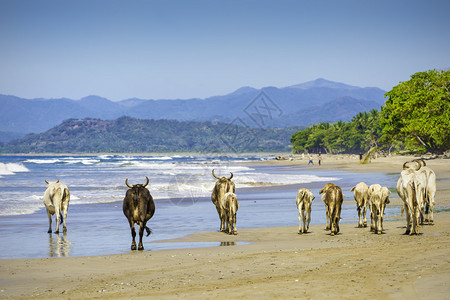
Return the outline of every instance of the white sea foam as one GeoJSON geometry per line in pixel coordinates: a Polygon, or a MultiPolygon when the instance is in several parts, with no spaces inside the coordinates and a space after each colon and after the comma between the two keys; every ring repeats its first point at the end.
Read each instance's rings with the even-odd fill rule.
{"type": "Polygon", "coordinates": [[[25,167],[22,163],[0,163],[0,177],[4,176],[5,175],[14,175],[15,173],[22,172],[29,172],[29,169],[25,167]]]}
{"type": "Polygon", "coordinates": [[[52,164],[62,162],[58,159],[28,159],[23,162],[26,163],[43,164],[52,164]]]}

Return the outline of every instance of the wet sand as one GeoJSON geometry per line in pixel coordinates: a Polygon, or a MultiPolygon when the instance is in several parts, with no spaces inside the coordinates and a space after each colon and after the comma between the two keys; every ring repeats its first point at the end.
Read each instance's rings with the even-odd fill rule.
{"type": "MultiPolygon", "coordinates": [[[[232,297],[247,298],[302,298],[321,299],[340,298],[447,299],[450,291],[448,283],[450,279],[450,213],[445,210],[435,213],[435,226],[424,225],[419,236],[404,236],[406,217],[394,217],[384,223],[385,233],[381,235],[372,234],[367,228],[357,228],[355,223],[342,224],[340,235],[331,237],[322,225],[313,225],[308,234],[297,235],[298,226],[239,229],[238,236],[230,236],[218,232],[200,233],[169,241],[174,243],[181,242],[223,243],[221,247],[198,248],[137,252],[115,255],[35,259],[0,259],[0,297],[18,299],[84,299],[88,298],[133,299],[154,297],[167,298],[223,299],[232,297]]],[[[356,172],[370,172],[399,173],[406,157],[380,158],[362,166],[353,158],[338,158],[324,156],[323,165],[310,168],[334,169],[356,172]]],[[[427,161],[428,165],[435,170],[438,180],[437,207],[450,207],[450,160],[436,159],[427,161]]],[[[303,165],[307,163],[303,160],[271,161],[265,163],[275,165],[303,165]]],[[[390,203],[400,203],[399,199],[393,198],[390,203]]]]}

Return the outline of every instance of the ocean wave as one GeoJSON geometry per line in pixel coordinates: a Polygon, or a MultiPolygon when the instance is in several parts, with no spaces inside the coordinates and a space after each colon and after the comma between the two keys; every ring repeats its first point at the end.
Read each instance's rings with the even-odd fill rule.
{"type": "Polygon", "coordinates": [[[25,167],[22,163],[0,163],[0,177],[7,175],[14,175],[15,173],[22,172],[29,172],[29,169],[25,167]]]}

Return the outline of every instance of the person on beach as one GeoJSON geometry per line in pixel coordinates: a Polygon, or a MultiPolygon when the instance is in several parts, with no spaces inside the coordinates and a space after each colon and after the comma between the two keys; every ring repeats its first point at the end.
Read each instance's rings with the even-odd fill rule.
{"type": "Polygon", "coordinates": [[[359,159],[362,160],[363,156],[362,152],[360,152],[359,155],[359,159]]]}
{"type": "Polygon", "coordinates": [[[318,161],[319,167],[321,165],[322,157],[320,153],[318,157],[318,161]]]}
{"type": "Polygon", "coordinates": [[[308,165],[312,164],[313,165],[314,165],[313,160],[313,159],[312,155],[309,155],[309,160],[308,165]]]}

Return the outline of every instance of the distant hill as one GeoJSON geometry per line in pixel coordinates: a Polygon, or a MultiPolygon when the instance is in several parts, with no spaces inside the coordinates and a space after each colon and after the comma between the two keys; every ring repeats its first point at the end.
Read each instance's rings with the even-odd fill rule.
{"type": "Polygon", "coordinates": [[[156,152],[187,152],[210,153],[257,152],[289,152],[290,139],[292,134],[301,128],[286,128],[282,129],[270,128],[263,129],[247,127],[241,122],[235,122],[231,124],[222,123],[164,120],[144,120],[127,117],[122,117],[115,120],[83,119],[84,120],[70,119],[55,127],[43,133],[37,134],[30,134],[23,138],[0,145],[0,153],[133,153],[156,152]]]}
{"type": "Polygon", "coordinates": [[[238,120],[246,125],[254,128],[300,126],[304,126],[323,121],[349,121],[351,117],[362,111],[368,111],[374,108],[379,110],[384,102],[384,91],[376,87],[366,88],[357,87],[322,79],[282,88],[268,87],[257,89],[250,87],[243,87],[227,95],[211,97],[204,99],[168,100],[147,100],[134,98],[116,102],[97,96],[89,96],[79,100],[74,100],[65,98],[57,99],[25,99],[13,96],[0,95],[0,131],[6,134],[11,133],[17,134],[38,133],[45,131],[68,119],[96,118],[106,120],[113,120],[123,116],[128,116],[141,119],[161,119],[185,121],[200,121],[223,122],[229,123],[238,120]]]}

